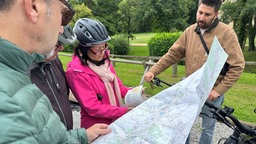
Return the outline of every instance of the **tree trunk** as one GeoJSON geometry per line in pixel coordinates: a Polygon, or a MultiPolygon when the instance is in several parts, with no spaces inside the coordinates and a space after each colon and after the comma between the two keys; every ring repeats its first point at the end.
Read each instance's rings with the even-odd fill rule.
{"type": "Polygon", "coordinates": [[[255,29],[256,31],[255,20],[256,22],[255,17],[253,22],[253,14],[250,19],[249,28],[248,34],[249,42],[249,46],[248,51],[255,51],[255,41],[254,43],[255,37],[255,29]]]}
{"type": "Polygon", "coordinates": [[[244,49],[244,44],[246,40],[246,35],[247,31],[246,27],[247,23],[247,17],[245,16],[243,16],[239,22],[238,28],[237,32],[238,40],[242,49],[244,49]]]}

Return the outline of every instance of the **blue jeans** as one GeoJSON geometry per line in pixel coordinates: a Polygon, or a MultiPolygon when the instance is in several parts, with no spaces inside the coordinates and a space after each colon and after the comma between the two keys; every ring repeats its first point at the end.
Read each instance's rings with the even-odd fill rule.
{"type": "MultiPolygon", "coordinates": [[[[202,108],[202,109],[201,113],[205,113],[203,114],[202,115],[202,131],[201,136],[199,142],[199,144],[211,144],[213,136],[214,129],[215,127],[216,119],[210,118],[214,116],[213,115],[210,111],[209,112],[210,108],[204,105],[202,108]]],[[[217,106],[221,106],[224,100],[224,95],[221,95],[221,96],[213,101],[212,102],[217,106]]],[[[186,141],[186,144],[189,144],[189,135],[186,141]]]]}

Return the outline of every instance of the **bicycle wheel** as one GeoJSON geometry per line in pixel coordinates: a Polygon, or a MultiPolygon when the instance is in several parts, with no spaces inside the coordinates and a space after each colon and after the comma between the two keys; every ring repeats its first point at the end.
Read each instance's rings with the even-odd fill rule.
{"type": "Polygon", "coordinates": [[[254,138],[249,139],[244,142],[244,144],[256,144],[256,137],[252,137],[254,138]]]}

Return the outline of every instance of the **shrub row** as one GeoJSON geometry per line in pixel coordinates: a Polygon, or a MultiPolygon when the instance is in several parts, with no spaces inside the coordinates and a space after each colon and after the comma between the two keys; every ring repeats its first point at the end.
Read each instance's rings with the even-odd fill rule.
{"type": "Polygon", "coordinates": [[[155,34],[155,36],[150,39],[148,43],[149,52],[150,56],[163,56],[169,49],[180,36],[181,34],[181,32],[167,33],[166,32],[162,33],[155,34]]]}
{"type": "MultiPolygon", "coordinates": [[[[160,56],[164,55],[179,37],[180,37],[181,33],[182,32],[177,32],[169,33],[163,32],[165,33],[158,33],[154,35],[155,36],[151,38],[148,43],[149,52],[150,56],[160,56]]],[[[123,55],[128,55],[130,47],[129,46],[129,42],[127,36],[124,34],[117,34],[119,35],[114,35],[110,41],[109,42],[109,48],[112,54],[123,55]]],[[[65,45],[65,51],[68,52],[73,52],[73,49],[74,45],[65,45]]]]}

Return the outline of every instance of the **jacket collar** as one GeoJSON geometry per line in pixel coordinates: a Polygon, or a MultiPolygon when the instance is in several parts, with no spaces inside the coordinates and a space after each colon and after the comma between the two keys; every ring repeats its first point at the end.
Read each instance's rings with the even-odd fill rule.
{"type": "Polygon", "coordinates": [[[0,38],[0,51],[1,49],[0,58],[0,62],[15,70],[25,74],[27,74],[28,69],[33,63],[42,61],[44,60],[44,56],[43,55],[35,54],[30,54],[20,49],[14,44],[4,39],[0,38]]]}
{"type": "MultiPolygon", "coordinates": [[[[214,20],[212,23],[209,27],[210,28],[207,28],[205,32],[211,32],[216,28],[219,23],[219,19],[217,18],[215,19],[214,20]]],[[[198,34],[200,33],[200,27],[198,26],[197,25],[194,31],[198,34]]]]}
{"type": "Polygon", "coordinates": [[[99,76],[94,72],[86,65],[82,65],[79,58],[78,57],[74,55],[72,58],[72,61],[68,64],[68,68],[71,67],[73,67],[71,68],[75,71],[78,71],[91,75],[99,76]]]}

